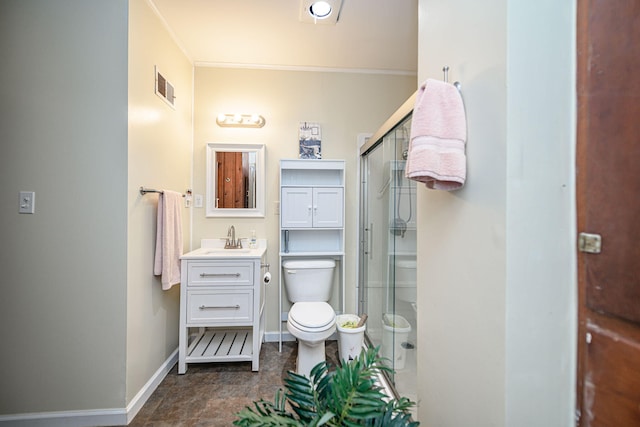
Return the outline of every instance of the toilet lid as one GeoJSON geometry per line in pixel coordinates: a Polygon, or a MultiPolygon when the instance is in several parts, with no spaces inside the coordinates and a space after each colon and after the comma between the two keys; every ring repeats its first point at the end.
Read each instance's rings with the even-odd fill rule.
{"type": "Polygon", "coordinates": [[[303,330],[325,329],[333,323],[335,322],[335,312],[331,306],[325,302],[298,302],[293,305],[289,312],[289,320],[299,328],[303,330]]]}

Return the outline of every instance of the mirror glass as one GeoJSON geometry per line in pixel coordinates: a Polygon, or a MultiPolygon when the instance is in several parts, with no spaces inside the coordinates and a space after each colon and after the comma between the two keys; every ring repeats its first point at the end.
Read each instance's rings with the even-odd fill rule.
{"type": "Polygon", "coordinates": [[[207,146],[207,192],[206,217],[264,217],[265,161],[265,144],[244,144],[210,143],[207,146]]]}

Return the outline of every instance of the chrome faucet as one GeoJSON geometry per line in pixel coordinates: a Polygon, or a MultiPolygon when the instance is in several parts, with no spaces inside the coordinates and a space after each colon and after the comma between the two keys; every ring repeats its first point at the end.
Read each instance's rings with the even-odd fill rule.
{"type": "Polygon", "coordinates": [[[235,233],[235,228],[232,224],[228,230],[226,243],[225,245],[225,249],[241,249],[242,247],[241,239],[236,240],[235,233]]]}

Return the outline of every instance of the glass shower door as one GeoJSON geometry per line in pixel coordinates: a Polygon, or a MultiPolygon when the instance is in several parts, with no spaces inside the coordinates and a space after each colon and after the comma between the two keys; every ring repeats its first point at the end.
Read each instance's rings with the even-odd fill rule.
{"type": "Polygon", "coordinates": [[[395,372],[388,377],[398,394],[416,400],[416,359],[415,355],[416,331],[416,219],[415,211],[416,201],[415,182],[405,178],[404,173],[410,126],[410,116],[399,123],[361,156],[362,191],[360,205],[362,246],[360,266],[360,311],[368,314],[366,337],[371,346],[380,346],[381,354],[395,372]]]}

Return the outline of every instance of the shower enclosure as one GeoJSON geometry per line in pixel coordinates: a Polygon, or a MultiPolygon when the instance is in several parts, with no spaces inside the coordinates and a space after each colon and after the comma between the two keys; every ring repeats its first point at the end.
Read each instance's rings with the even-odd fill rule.
{"type": "Polygon", "coordinates": [[[395,371],[386,378],[398,394],[416,401],[416,313],[416,183],[404,177],[410,131],[412,98],[411,97],[361,149],[360,168],[361,181],[360,212],[359,305],[360,312],[368,314],[366,338],[370,346],[380,346],[381,355],[388,359],[388,365],[395,371]]]}

